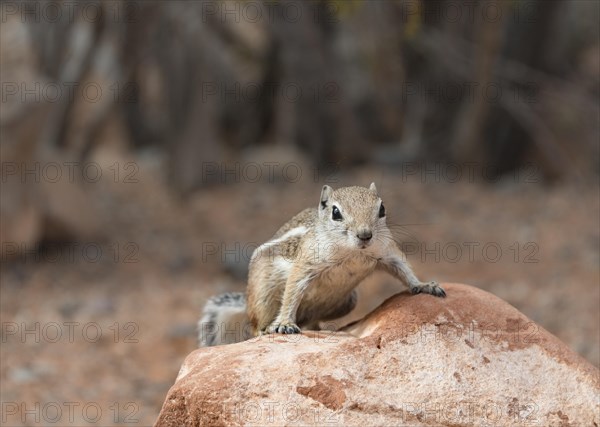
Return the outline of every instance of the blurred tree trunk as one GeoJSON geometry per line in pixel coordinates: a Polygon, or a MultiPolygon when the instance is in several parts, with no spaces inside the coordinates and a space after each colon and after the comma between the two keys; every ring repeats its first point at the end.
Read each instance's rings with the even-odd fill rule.
{"type": "MultiPolygon", "coordinates": [[[[505,102],[500,106],[493,105],[482,136],[487,141],[486,158],[489,163],[495,165],[498,175],[519,167],[534,150],[538,153],[534,156],[547,176],[554,177],[561,173],[560,167],[561,159],[548,134],[540,134],[538,129],[526,118],[522,118],[522,109],[529,110],[525,100],[528,89],[528,81],[515,81],[512,92],[520,95],[511,102],[505,102]]],[[[532,69],[538,70],[551,75],[559,71],[552,67],[550,53],[555,47],[543,41],[551,40],[556,27],[557,13],[562,5],[562,0],[550,1],[537,0],[529,3],[535,8],[535,19],[525,23],[515,20],[509,20],[506,30],[506,40],[503,50],[503,56],[509,60],[524,64],[532,69]]],[[[541,85],[538,80],[535,86],[541,85]]]]}
{"type": "Polygon", "coordinates": [[[282,96],[277,97],[276,118],[277,139],[287,143],[296,144],[308,152],[312,159],[318,163],[336,162],[349,165],[365,158],[365,146],[360,141],[355,123],[356,119],[352,110],[345,97],[345,88],[337,53],[333,45],[337,29],[334,17],[329,17],[325,2],[295,2],[291,0],[283,0],[275,6],[275,18],[272,28],[277,54],[279,77],[279,82],[284,91],[282,96]],[[300,12],[298,23],[290,23],[290,17],[283,14],[289,4],[295,4],[300,12]]]}
{"type": "MultiPolygon", "coordinates": [[[[484,141],[482,140],[484,128],[490,112],[490,103],[480,95],[464,101],[456,118],[455,130],[452,143],[452,158],[462,162],[476,163],[481,167],[486,160],[486,150],[484,141]]],[[[501,20],[490,22],[484,21],[481,14],[476,14],[476,24],[474,28],[474,61],[473,80],[479,88],[487,87],[498,78],[494,73],[497,60],[502,46],[504,26],[501,20]]],[[[495,0],[488,4],[498,4],[495,0]]]]}

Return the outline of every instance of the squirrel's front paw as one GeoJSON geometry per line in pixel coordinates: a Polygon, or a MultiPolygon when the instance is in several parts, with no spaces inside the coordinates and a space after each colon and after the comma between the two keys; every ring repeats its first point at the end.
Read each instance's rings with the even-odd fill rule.
{"type": "Polygon", "coordinates": [[[443,288],[435,281],[431,281],[429,282],[422,282],[419,286],[415,286],[410,288],[411,294],[425,293],[433,295],[439,297],[446,297],[446,294],[443,288]]]}
{"type": "Polygon", "coordinates": [[[267,333],[292,334],[296,334],[301,332],[300,328],[296,324],[292,322],[286,322],[284,323],[274,323],[269,326],[266,330],[267,333]]]}

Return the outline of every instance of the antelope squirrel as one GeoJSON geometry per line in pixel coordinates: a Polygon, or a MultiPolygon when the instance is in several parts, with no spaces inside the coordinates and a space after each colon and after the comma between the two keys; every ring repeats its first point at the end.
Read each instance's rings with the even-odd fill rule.
{"type": "Polygon", "coordinates": [[[420,282],[393,238],[386,224],[386,211],[374,183],[367,187],[346,187],[333,190],[328,184],[323,187],[318,208],[306,208],[282,226],[270,240],[255,249],[250,260],[247,293],[227,293],[208,299],[199,323],[200,346],[208,346],[236,342],[265,333],[296,334],[303,329],[319,329],[319,322],[340,318],[354,309],[357,299],[356,286],[367,276],[376,270],[383,270],[402,281],[413,294],[424,293],[445,298],[445,291],[434,281],[420,282]]]}

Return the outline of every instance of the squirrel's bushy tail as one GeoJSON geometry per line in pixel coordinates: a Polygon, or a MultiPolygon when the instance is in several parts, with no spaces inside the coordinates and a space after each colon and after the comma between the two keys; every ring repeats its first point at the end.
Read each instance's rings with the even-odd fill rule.
{"type": "Polygon", "coordinates": [[[231,292],[212,297],[207,302],[203,310],[202,316],[198,323],[199,341],[200,347],[205,347],[240,342],[248,339],[252,337],[251,325],[246,312],[246,295],[241,292],[231,292]]]}

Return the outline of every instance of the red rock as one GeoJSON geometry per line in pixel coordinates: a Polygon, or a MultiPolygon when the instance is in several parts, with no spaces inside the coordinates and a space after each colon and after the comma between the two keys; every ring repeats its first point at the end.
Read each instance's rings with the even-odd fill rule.
{"type": "Polygon", "coordinates": [[[444,284],[448,297],[444,299],[423,295],[399,294],[389,299],[366,317],[336,332],[306,332],[301,335],[269,335],[237,344],[199,349],[187,357],[158,417],[156,426],[257,425],[446,425],[459,426],[524,424],[529,425],[600,425],[600,372],[559,340],[501,299],[476,288],[458,284],[444,284]]]}

